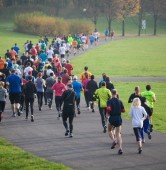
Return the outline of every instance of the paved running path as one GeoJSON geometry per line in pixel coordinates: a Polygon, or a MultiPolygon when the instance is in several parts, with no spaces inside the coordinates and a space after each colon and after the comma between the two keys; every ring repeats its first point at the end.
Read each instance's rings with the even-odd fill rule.
{"type": "Polygon", "coordinates": [[[99,112],[97,108],[95,113],[89,112],[85,106],[84,100],[82,97],[81,110],[81,114],[77,116],[74,120],[74,138],[65,138],[64,135],[65,130],[62,124],[62,120],[57,120],[57,114],[55,110],[55,106],[53,106],[53,110],[48,110],[47,106],[44,106],[41,112],[38,111],[37,106],[37,102],[35,102],[35,122],[31,123],[30,120],[25,121],[25,112],[21,117],[11,118],[11,110],[9,106],[9,101],[7,105],[6,113],[2,122],[0,125],[0,136],[6,139],[11,142],[15,145],[22,148],[27,151],[39,156],[47,159],[53,161],[65,164],[75,170],[109,170],[113,169],[120,170],[120,169],[127,170],[157,170],[165,170],[166,164],[165,158],[166,156],[166,134],[162,134],[158,132],[153,132],[151,141],[148,140],[146,135],[146,142],[143,147],[143,152],[141,155],[137,154],[137,147],[134,136],[132,131],[131,122],[127,120],[123,120],[123,130],[122,128],[123,146],[124,153],[122,156],[117,155],[118,147],[113,150],[110,149],[111,143],[107,133],[105,135],[102,131],[99,112]]]}

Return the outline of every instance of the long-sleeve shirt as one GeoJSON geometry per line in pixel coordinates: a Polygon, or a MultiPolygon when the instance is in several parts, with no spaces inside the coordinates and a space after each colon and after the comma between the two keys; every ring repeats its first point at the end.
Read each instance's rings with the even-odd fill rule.
{"type": "Polygon", "coordinates": [[[142,128],[143,126],[143,122],[145,118],[146,120],[147,114],[147,113],[143,107],[142,106],[138,107],[134,107],[132,106],[130,110],[130,115],[132,119],[132,126],[133,128],[138,127],[142,128]]]}
{"type": "Polygon", "coordinates": [[[25,84],[27,85],[24,86],[24,90],[25,98],[34,98],[34,93],[36,93],[37,92],[35,84],[31,81],[27,81],[29,82],[25,84]]]}

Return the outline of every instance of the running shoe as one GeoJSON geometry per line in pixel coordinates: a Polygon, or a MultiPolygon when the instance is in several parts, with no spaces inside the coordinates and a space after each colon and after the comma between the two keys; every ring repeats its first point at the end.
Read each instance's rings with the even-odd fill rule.
{"type": "Polygon", "coordinates": [[[95,112],[94,108],[93,110],[92,108],[92,112],[95,112]]]}
{"type": "Polygon", "coordinates": [[[68,136],[69,135],[69,131],[68,129],[65,133],[65,136],[68,136]]]}
{"type": "Polygon", "coordinates": [[[119,149],[118,154],[120,155],[124,154],[123,153],[122,149],[119,149]]]}
{"type": "Polygon", "coordinates": [[[142,139],[142,143],[145,143],[145,139],[142,139]]]}
{"type": "Polygon", "coordinates": [[[18,116],[21,116],[21,113],[19,109],[17,109],[17,112],[18,116]]]}
{"type": "Polygon", "coordinates": [[[16,113],[13,113],[12,117],[16,117],[16,113]]]}
{"type": "Polygon", "coordinates": [[[34,122],[34,117],[35,116],[31,115],[31,122],[34,122]]]}
{"type": "Polygon", "coordinates": [[[79,107],[77,110],[78,115],[79,114],[81,113],[79,107]]]}
{"type": "Polygon", "coordinates": [[[117,143],[114,141],[112,144],[111,149],[114,149],[117,143]]]}
{"type": "Polygon", "coordinates": [[[141,154],[142,152],[142,147],[139,147],[138,150],[138,154],[141,154]]]}
{"type": "Polygon", "coordinates": [[[150,141],[152,137],[151,136],[150,131],[148,134],[148,138],[150,141]]]}
{"type": "Polygon", "coordinates": [[[73,136],[73,134],[71,132],[69,135],[69,138],[72,138],[73,136]]]}
{"type": "Polygon", "coordinates": [[[107,127],[105,125],[103,132],[104,133],[106,133],[107,129],[107,127]]]}

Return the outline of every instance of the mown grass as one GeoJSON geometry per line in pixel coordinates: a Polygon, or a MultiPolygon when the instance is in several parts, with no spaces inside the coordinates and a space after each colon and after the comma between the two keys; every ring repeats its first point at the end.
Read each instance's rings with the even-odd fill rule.
{"type": "Polygon", "coordinates": [[[100,76],[104,72],[114,77],[119,76],[142,76],[140,77],[150,76],[154,77],[159,76],[166,76],[166,56],[165,58],[166,50],[166,37],[147,37],[145,38],[136,38],[124,39],[120,41],[113,41],[107,44],[96,48],[85,53],[79,57],[72,60],[74,67],[74,74],[79,75],[82,71],[85,65],[89,65],[89,71],[95,75],[100,76]]]}
{"type": "Polygon", "coordinates": [[[0,169],[3,170],[42,170],[69,170],[71,169],[61,164],[53,163],[55,162],[50,162],[46,160],[35,156],[27,152],[26,152],[19,148],[13,145],[5,140],[1,138],[0,139],[0,169]]]}
{"type": "Polygon", "coordinates": [[[164,133],[166,133],[166,123],[165,104],[166,95],[165,91],[166,87],[166,82],[115,82],[114,84],[116,89],[117,89],[121,99],[125,107],[126,111],[127,112],[123,114],[124,118],[130,119],[129,115],[131,104],[128,103],[128,99],[131,94],[135,92],[134,91],[135,86],[140,86],[141,91],[145,91],[145,86],[148,84],[150,84],[152,88],[152,90],[155,94],[157,99],[154,105],[153,121],[154,129],[164,133]]]}

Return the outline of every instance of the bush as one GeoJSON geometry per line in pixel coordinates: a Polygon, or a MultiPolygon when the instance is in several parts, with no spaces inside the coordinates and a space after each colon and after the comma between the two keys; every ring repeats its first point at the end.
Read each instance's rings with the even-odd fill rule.
{"type": "Polygon", "coordinates": [[[28,33],[36,35],[48,35],[53,36],[59,34],[66,34],[71,33],[82,32],[87,34],[91,33],[94,29],[94,25],[90,22],[77,20],[66,20],[62,18],[58,18],[47,16],[44,14],[40,12],[32,12],[34,13],[30,13],[20,14],[16,15],[14,19],[15,26],[15,30],[19,32],[28,33]]]}

